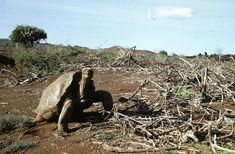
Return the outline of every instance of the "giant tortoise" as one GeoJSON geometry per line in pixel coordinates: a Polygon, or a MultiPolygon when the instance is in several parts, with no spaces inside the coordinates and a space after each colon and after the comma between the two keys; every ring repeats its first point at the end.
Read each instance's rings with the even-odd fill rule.
{"type": "Polygon", "coordinates": [[[34,120],[35,124],[36,123],[44,121],[53,121],[58,120],[58,132],[66,132],[68,129],[68,124],[72,117],[79,117],[84,109],[86,109],[92,106],[93,102],[102,102],[104,109],[110,111],[113,106],[113,102],[111,94],[109,92],[102,90],[95,91],[95,87],[92,80],[93,74],[93,70],[89,68],[86,68],[81,71],[72,72],[63,74],[48,86],[44,91],[41,98],[38,106],[34,111],[38,114],[34,120]]]}

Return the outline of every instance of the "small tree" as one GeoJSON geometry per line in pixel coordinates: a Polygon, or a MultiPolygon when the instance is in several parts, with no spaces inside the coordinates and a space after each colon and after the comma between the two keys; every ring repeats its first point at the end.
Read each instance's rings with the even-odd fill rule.
{"type": "Polygon", "coordinates": [[[10,36],[11,41],[14,43],[19,43],[24,45],[25,46],[32,46],[35,42],[39,42],[41,40],[45,40],[47,37],[47,35],[45,31],[36,27],[25,25],[17,25],[15,29],[12,32],[10,36]]]}
{"type": "Polygon", "coordinates": [[[163,50],[159,52],[159,55],[162,56],[168,56],[168,53],[164,50],[163,50]]]}

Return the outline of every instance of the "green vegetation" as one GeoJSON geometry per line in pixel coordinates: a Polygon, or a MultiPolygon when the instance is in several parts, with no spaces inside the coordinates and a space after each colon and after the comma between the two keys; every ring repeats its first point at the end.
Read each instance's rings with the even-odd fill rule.
{"type": "Polygon", "coordinates": [[[183,97],[189,97],[191,94],[187,87],[183,86],[176,85],[178,86],[174,86],[172,90],[172,93],[175,95],[183,97]]]}
{"type": "Polygon", "coordinates": [[[11,47],[13,47],[13,46],[12,42],[8,39],[2,39],[4,38],[0,39],[0,48],[1,50],[4,49],[11,47]]]}
{"type": "Polygon", "coordinates": [[[22,151],[29,148],[30,147],[34,146],[35,144],[35,143],[28,141],[17,139],[17,140],[3,149],[3,152],[8,153],[14,153],[20,151],[22,151]]]}
{"type": "Polygon", "coordinates": [[[101,58],[102,59],[105,61],[109,61],[107,62],[114,61],[117,57],[118,59],[119,54],[116,52],[102,51],[100,52],[98,52],[98,54],[101,58]]]}
{"type": "Polygon", "coordinates": [[[15,50],[13,55],[16,62],[16,66],[18,71],[22,74],[27,75],[30,73],[41,74],[41,75],[51,73],[53,73],[58,70],[61,66],[61,64],[70,63],[76,63],[81,61],[79,58],[83,58],[78,55],[82,54],[81,55],[85,54],[90,51],[88,48],[80,47],[76,46],[74,47],[70,46],[54,45],[37,45],[32,48],[26,49],[28,50],[22,49],[15,50]],[[74,57],[74,56],[78,58],[72,58],[73,59],[72,61],[70,57],[74,57]]]}
{"type": "Polygon", "coordinates": [[[163,50],[158,53],[160,57],[164,57],[169,55],[168,54],[165,50],[163,50]]]}
{"type": "Polygon", "coordinates": [[[33,51],[33,50],[31,51],[15,52],[15,59],[18,71],[19,71],[24,74],[27,74],[31,72],[34,73],[39,74],[43,74],[53,72],[53,71],[58,69],[60,62],[60,56],[55,53],[48,53],[33,51]]]}
{"type": "Polygon", "coordinates": [[[72,56],[77,56],[79,54],[84,54],[92,50],[88,49],[90,48],[75,46],[73,47],[69,45],[67,46],[60,45],[56,46],[53,46],[46,49],[43,49],[47,51],[47,53],[55,53],[59,55],[60,57],[64,58],[72,56]]]}
{"type": "Polygon", "coordinates": [[[8,115],[1,115],[0,118],[0,141],[1,139],[0,145],[0,149],[5,153],[13,153],[17,152],[22,151],[30,147],[35,145],[35,143],[28,141],[22,140],[17,138],[15,141],[11,139],[10,141],[5,139],[10,137],[6,134],[13,131],[23,130],[30,127],[34,125],[32,119],[26,116],[16,115],[10,114],[6,114],[8,115]]]}
{"type": "Polygon", "coordinates": [[[8,39],[1,38],[0,41],[0,45],[6,44],[12,42],[8,39]]]}
{"type": "Polygon", "coordinates": [[[218,153],[220,154],[230,154],[232,153],[224,150],[223,150],[218,153]]]}
{"type": "Polygon", "coordinates": [[[29,128],[28,127],[33,125],[32,119],[28,117],[24,116],[9,114],[7,115],[1,115],[0,118],[0,134],[3,133],[9,132],[13,130],[21,130],[25,128],[29,128]]]}
{"type": "Polygon", "coordinates": [[[18,25],[12,32],[10,36],[11,41],[14,43],[19,43],[23,45],[24,46],[31,46],[35,43],[41,41],[39,40],[43,40],[47,38],[47,35],[45,31],[36,27],[25,25],[18,25]]]}

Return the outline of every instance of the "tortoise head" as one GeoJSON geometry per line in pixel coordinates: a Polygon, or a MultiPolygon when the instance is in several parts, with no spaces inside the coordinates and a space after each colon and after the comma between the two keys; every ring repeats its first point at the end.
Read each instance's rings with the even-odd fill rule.
{"type": "Polygon", "coordinates": [[[93,78],[93,70],[90,68],[83,68],[82,71],[82,78],[93,78]]]}

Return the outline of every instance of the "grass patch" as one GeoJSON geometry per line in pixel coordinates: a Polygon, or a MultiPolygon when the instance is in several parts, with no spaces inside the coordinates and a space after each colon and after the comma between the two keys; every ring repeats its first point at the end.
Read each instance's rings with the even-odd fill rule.
{"type": "Polygon", "coordinates": [[[21,130],[29,127],[33,125],[33,120],[31,118],[24,116],[15,115],[11,114],[7,114],[9,115],[1,115],[0,118],[0,134],[5,133],[7,133],[14,130],[21,130]]]}

